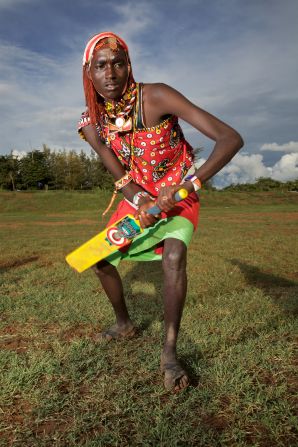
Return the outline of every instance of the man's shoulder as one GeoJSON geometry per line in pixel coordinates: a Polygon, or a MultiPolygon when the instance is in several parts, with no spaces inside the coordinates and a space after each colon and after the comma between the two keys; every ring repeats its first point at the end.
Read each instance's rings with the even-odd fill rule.
{"type": "Polygon", "coordinates": [[[143,85],[143,89],[144,97],[151,102],[154,102],[159,101],[169,92],[170,86],[164,83],[159,82],[157,83],[144,83],[143,85]]]}
{"type": "Polygon", "coordinates": [[[143,83],[143,87],[146,91],[153,92],[162,92],[170,88],[171,87],[166,84],[161,82],[158,82],[154,83],[143,83]]]}

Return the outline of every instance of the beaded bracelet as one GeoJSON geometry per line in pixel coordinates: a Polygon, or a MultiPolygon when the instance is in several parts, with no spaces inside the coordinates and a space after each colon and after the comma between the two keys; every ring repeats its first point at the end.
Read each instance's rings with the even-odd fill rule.
{"type": "Polygon", "coordinates": [[[142,197],[149,197],[153,200],[154,200],[152,196],[150,196],[150,194],[148,192],[144,191],[138,191],[134,196],[132,201],[135,206],[137,206],[139,205],[139,201],[140,201],[142,197]]]}
{"type": "Polygon", "coordinates": [[[130,173],[128,172],[121,178],[114,183],[115,185],[115,190],[118,191],[125,187],[128,183],[130,183],[133,179],[130,173]]]}
{"type": "Polygon", "coordinates": [[[198,191],[202,186],[201,182],[197,176],[195,175],[188,175],[190,176],[185,177],[184,182],[189,181],[191,181],[193,185],[195,191],[198,191]]]}

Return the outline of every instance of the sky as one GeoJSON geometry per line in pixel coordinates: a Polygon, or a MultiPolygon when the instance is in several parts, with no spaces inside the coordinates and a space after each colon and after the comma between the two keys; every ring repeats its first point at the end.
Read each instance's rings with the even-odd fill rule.
{"type": "MultiPolygon", "coordinates": [[[[197,105],[234,127],[243,137],[245,145],[229,164],[215,177],[214,184],[219,187],[234,183],[252,182],[261,177],[270,177],[282,181],[298,179],[298,0],[292,0],[138,0],[124,0],[116,2],[101,0],[0,0],[0,155],[8,154],[13,150],[21,153],[42,148],[43,143],[52,148],[90,152],[88,145],[77,136],[76,124],[84,107],[81,61],[85,45],[91,36],[101,31],[112,31],[124,38],[129,46],[135,80],[143,82],[163,82],[175,88],[197,105]]],[[[215,144],[186,123],[181,122],[186,138],[195,148],[202,147],[200,164],[207,159],[215,144]]]]}

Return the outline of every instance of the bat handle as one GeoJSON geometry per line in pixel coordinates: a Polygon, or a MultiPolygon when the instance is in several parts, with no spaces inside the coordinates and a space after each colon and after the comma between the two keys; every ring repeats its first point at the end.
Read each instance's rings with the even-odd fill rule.
{"type": "MultiPolygon", "coordinates": [[[[184,188],[182,188],[176,192],[174,198],[176,202],[177,202],[184,200],[188,195],[188,191],[184,188]]],[[[159,214],[161,211],[161,209],[156,205],[155,205],[147,210],[146,209],[146,213],[153,215],[159,214]]]]}

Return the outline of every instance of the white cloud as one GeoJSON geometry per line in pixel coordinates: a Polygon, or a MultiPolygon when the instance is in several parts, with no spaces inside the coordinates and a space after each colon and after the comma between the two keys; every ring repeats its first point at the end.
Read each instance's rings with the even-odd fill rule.
{"type": "Polygon", "coordinates": [[[294,153],[288,154],[282,156],[280,160],[272,167],[271,177],[276,180],[284,182],[290,180],[294,180],[298,178],[298,153],[294,153]]]}
{"type": "Polygon", "coordinates": [[[217,178],[222,186],[225,186],[229,184],[244,183],[250,183],[254,182],[257,178],[264,177],[268,177],[269,172],[267,168],[263,165],[263,156],[259,154],[245,155],[237,154],[230,163],[226,166],[217,174],[217,178]]]}
{"type": "Polygon", "coordinates": [[[256,182],[258,178],[262,177],[269,178],[284,182],[297,179],[298,177],[298,153],[289,154],[283,155],[280,160],[271,167],[264,166],[263,157],[261,154],[256,154],[246,155],[238,154],[232,159],[230,163],[226,166],[214,177],[214,185],[220,188],[233,184],[237,184],[252,183],[256,182]]]}
{"type": "Polygon", "coordinates": [[[294,141],[290,141],[290,142],[282,144],[272,143],[267,143],[262,145],[260,149],[262,151],[291,152],[297,152],[298,154],[298,142],[294,141]]]}
{"type": "Polygon", "coordinates": [[[117,29],[116,33],[119,33],[119,35],[129,42],[129,41],[134,39],[141,32],[147,28],[152,22],[154,16],[154,12],[150,6],[145,2],[139,1],[137,7],[131,2],[120,4],[114,4],[112,7],[115,12],[120,15],[121,19],[118,24],[114,25],[115,29],[117,29]]]}
{"type": "Polygon", "coordinates": [[[21,151],[13,150],[11,153],[12,157],[19,160],[21,159],[27,155],[27,152],[25,151],[21,151]]]}
{"type": "Polygon", "coordinates": [[[2,43],[0,47],[1,73],[0,89],[1,95],[0,111],[2,118],[0,125],[2,134],[1,145],[2,152],[7,153],[12,149],[21,151],[41,148],[44,142],[50,147],[70,148],[80,150],[83,146],[82,142],[76,135],[76,124],[84,104],[81,79],[80,63],[81,55],[70,53],[61,63],[53,58],[43,56],[39,53],[8,44],[2,43]],[[13,53],[14,59],[10,60],[13,53]]]}

